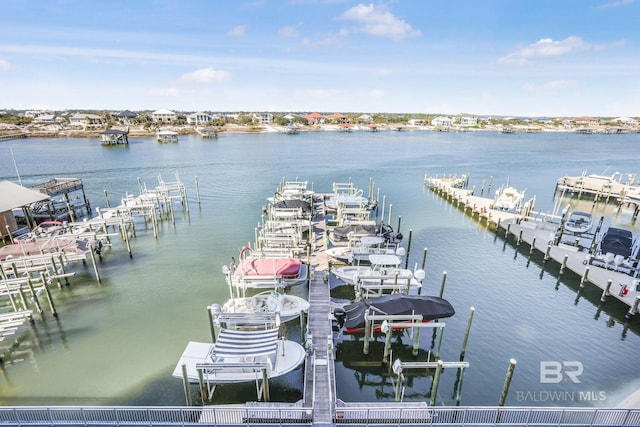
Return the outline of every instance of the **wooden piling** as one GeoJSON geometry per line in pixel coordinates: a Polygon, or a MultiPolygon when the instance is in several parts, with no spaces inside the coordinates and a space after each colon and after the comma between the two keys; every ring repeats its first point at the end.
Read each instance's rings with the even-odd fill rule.
{"type": "Polygon", "coordinates": [[[192,406],[192,402],[191,397],[189,390],[189,381],[187,372],[187,368],[186,364],[182,364],[181,369],[182,367],[183,385],[185,395],[186,403],[187,406],[192,406]]]}
{"type": "Polygon", "coordinates": [[[202,204],[201,203],[199,188],[198,176],[195,177],[196,193],[198,205],[202,204]]]}
{"type": "Polygon", "coordinates": [[[30,291],[32,295],[32,298],[38,312],[38,313],[42,313],[42,308],[39,301],[38,297],[34,289],[33,284],[31,279],[30,277],[27,281],[28,286],[30,291]]]}
{"type": "Polygon", "coordinates": [[[408,267],[408,262],[411,248],[412,238],[412,229],[410,229],[409,232],[409,236],[407,246],[407,250],[405,260],[405,269],[409,268],[408,267]]]}
{"type": "Polygon", "coordinates": [[[443,271],[443,275],[442,277],[440,289],[439,296],[441,299],[443,296],[444,290],[447,276],[447,272],[445,271],[443,271]]]}
{"type": "Polygon", "coordinates": [[[466,353],[466,349],[470,332],[470,331],[475,310],[475,308],[471,306],[470,310],[466,328],[459,360],[462,361],[464,360],[466,353]]]}
{"type": "Polygon", "coordinates": [[[568,259],[568,255],[564,255],[563,261],[561,267],[559,271],[559,274],[561,275],[563,274],[567,264],[568,259]]]}
{"type": "Polygon", "coordinates": [[[504,406],[508,393],[513,374],[517,361],[514,358],[510,359],[510,364],[506,376],[503,388],[498,405],[499,406],[504,406]]]}
{"type": "Polygon", "coordinates": [[[443,362],[442,360],[438,360],[436,370],[433,381],[430,396],[430,406],[435,406],[436,403],[437,393],[438,386],[443,366],[443,362]]]}
{"type": "Polygon", "coordinates": [[[535,249],[536,237],[533,237],[532,244],[531,242],[530,250],[529,254],[532,255],[535,249]]]}
{"type": "Polygon", "coordinates": [[[421,268],[423,270],[425,270],[426,263],[426,259],[428,250],[429,249],[425,247],[423,251],[423,255],[422,259],[421,268]]]}
{"type": "Polygon", "coordinates": [[[101,281],[96,260],[95,258],[94,249],[92,244],[89,244],[89,251],[92,263],[96,277],[97,282],[100,283],[101,281]]]}
{"type": "Polygon", "coordinates": [[[640,303],[640,296],[636,296],[636,297],[633,304],[628,311],[625,316],[625,319],[629,320],[633,318],[638,312],[639,307],[640,303]]]}
{"type": "Polygon", "coordinates": [[[605,302],[607,297],[610,295],[610,289],[612,284],[612,280],[610,278],[607,282],[606,288],[604,289],[600,299],[601,302],[605,302]]]}
{"type": "Polygon", "coordinates": [[[589,266],[586,267],[582,277],[580,281],[579,287],[583,289],[585,285],[584,285],[587,280],[588,280],[589,266]]]}

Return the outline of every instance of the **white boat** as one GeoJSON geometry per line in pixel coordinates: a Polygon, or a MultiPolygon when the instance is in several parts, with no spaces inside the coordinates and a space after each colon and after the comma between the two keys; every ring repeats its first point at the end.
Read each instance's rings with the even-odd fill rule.
{"type": "Polygon", "coordinates": [[[302,262],[299,258],[278,256],[274,257],[258,256],[253,255],[251,248],[245,247],[241,250],[238,266],[232,264],[228,266],[224,266],[223,269],[227,283],[235,287],[245,289],[249,288],[264,289],[270,289],[298,285],[307,281],[308,277],[308,266],[302,262]]]}
{"type": "Polygon", "coordinates": [[[574,234],[582,234],[590,232],[592,227],[592,215],[588,213],[579,211],[574,211],[569,213],[567,218],[563,226],[565,231],[574,234]]]}
{"type": "Polygon", "coordinates": [[[268,329],[254,330],[246,330],[224,329],[220,330],[215,343],[189,342],[178,361],[172,375],[177,378],[184,378],[182,369],[186,369],[186,377],[190,383],[199,383],[200,373],[206,384],[223,384],[248,382],[279,377],[295,369],[305,360],[306,350],[299,344],[290,340],[278,339],[279,326],[268,329]]]}
{"type": "Polygon", "coordinates": [[[404,256],[404,248],[394,246],[386,246],[387,242],[384,238],[377,236],[362,236],[355,246],[338,246],[325,250],[326,254],[338,261],[351,264],[362,265],[369,264],[369,255],[393,255],[404,256]]]}
{"type": "Polygon", "coordinates": [[[520,206],[524,198],[524,192],[521,192],[515,188],[507,186],[508,187],[502,187],[496,191],[493,207],[495,209],[504,210],[508,211],[517,210],[520,206]]]}
{"type": "Polygon", "coordinates": [[[381,294],[385,291],[408,291],[412,289],[418,289],[422,286],[421,281],[424,277],[424,270],[419,270],[413,271],[406,269],[400,267],[401,260],[397,255],[381,254],[369,255],[370,265],[366,266],[358,265],[353,265],[335,268],[331,270],[335,277],[343,281],[347,284],[356,286],[360,292],[367,295],[374,294],[381,294]]]}
{"type": "Polygon", "coordinates": [[[238,298],[230,298],[221,308],[222,312],[229,313],[245,313],[249,314],[256,313],[278,313],[282,322],[286,322],[294,319],[300,316],[302,312],[307,312],[309,308],[309,303],[301,297],[281,293],[274,291],[266,291],[250,297],[238,298]]]}

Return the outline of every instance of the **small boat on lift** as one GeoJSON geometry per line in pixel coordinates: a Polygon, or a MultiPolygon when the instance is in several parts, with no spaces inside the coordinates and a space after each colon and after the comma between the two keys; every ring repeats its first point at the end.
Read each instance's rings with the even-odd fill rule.
{"type": "Polygon", "coordinates": [[[379,236],[363,236],[355,246],[337,246],[330,248],[325,251],[327,255],[340,262],[359,265],[364,265],[369,264],[369,255],[393,255],[404,256],[405,252],[404,248],[393,245],[387,245],[386,239],[379,236]]]}
{"type": "Polygon", "coordinates": [[[588,213],[579,211],[574,211],[569,213],[567,218],[563,226],[565,231],[574,234],[582,234],[590,232],[592,227],[592,215],[588,213]]]}
{"type": "Polygon", "coordinates": [[[506,187],[502,187],[496,191],[495,200],[493,206],[494,209],[502,210],[507,211],[513,211],[519,209],[523,201],[524,197],[524,192],[520,192],[520,191],[513,187],[508,186],[506,187]]]}
{"type": "MultiPolygon", "coordinates": [[[[453,307],[447,300],[439,297],[423,295],[409,295],[396,293],[363,300],[334,309],[334,317],[339,328],[343,329],[348,333],[354,333],[365,332],[365,315],[387,315],[391,316],[406,315],[417,315],[422,316],[422,322],[451,317],[456,313],[453,307]]],[[[372,330],[380,332],[383,320],[378,320],[373,323],[372,330]]],[[[403,326],[395,327],[391,329],[405,329],[409,327],[403,321],[403,326]]]]}
{"type": "Polygon", "coordinates": [[[262,292],[249,297],[230,298],[221,308],[222,312],[229,313],[244,313],[248,314],[263,313],[278,313],[282,322],[286,322],[298,318],[303,312],[306,313],[309,308],[309,303],[301,297],[286,294],[271,290],[262,292]]]}
{"type": "Polygon", "coordinates": [[[308,275],[308,266],[302,262],[299,258],[275,256],[274,257],[254,255],[251,248],[247,246],[241,250],[237,267],[234,262],[228,266],[224,266],[222,270],[225,275],[227,283],[235,287],[245,289],[249,288],[266,289],[283,288],[289,286],[298,285],[306,282],[308,275]]]}

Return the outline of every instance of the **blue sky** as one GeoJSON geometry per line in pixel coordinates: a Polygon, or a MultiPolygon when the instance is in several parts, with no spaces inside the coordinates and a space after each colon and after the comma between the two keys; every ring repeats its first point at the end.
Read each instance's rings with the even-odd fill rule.
{"type": "Polygon", "coordinates": [[[452,114],[459,113],[552,116],[640,116],[640,0],[395,0],[376,2],[341,0],[238,1],[138,0],[3,0],[0,10],[0,108],[17,108],[142,110],[165,108],[184,111],[250,111],[393,112],[452,114]]]}

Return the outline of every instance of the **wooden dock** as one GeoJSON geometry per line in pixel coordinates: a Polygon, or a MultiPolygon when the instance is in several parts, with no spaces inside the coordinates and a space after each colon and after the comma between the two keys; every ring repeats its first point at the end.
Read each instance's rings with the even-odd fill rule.
{"type": "Polygon", "coordinates": [[[334,365],[332,327],[330,317],[331,312],[329,283],[328,279],[329,267],[326,252],[326,228],[323,205],[322,201],[316,204],[316,213],[313,223],[313,237],[312,242],[313,250],[310,261],[309,301],[310,305],[308,316],[308,331],[311,344],[305,366],[304,407],[313,407],[313,425],[332,425],[335,417],[335,372],[334,365]]]}
{"type": "Polygon", "coordinates": [[[0,135],[0,141],[5,141],[17,139],[23,139],[27,137],[27,134],[25,133],[19,133],[17,134],[12,134],[4,135],[0,135]]]}
{"type": "Polygon", "coordinates": [[[628,274],[589,264],[587,260],[588,253],[578,251],[575,246],[554,243],[556,232],[560,224],[557,217],[533,212],[529,206],[516,213],[492,209],[492,199],[472,195],[474,191],[464,188],[456,188],[450,184],[455,181],[450,178],[425,178],[425,185],[434,192],[473,218],[484,223],[497,234],[503,235],[505,239],[515,239],[516,246],[524,243],[530,246],[530,251],[537,250],[544,254],[545,262],[551,259],[561,265],[561,273],[568,269],[581,277],[580,288],[584,287],[588,282],[603,290],[601,299],[603,303],[610,296],[620,301],[630,307],[627,318],[637,314],[640,301],[640,288],[638,279],[628,274]],[[624,294],[620,291],[625,287],[628,291],[624,294]]]}

